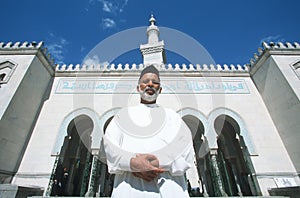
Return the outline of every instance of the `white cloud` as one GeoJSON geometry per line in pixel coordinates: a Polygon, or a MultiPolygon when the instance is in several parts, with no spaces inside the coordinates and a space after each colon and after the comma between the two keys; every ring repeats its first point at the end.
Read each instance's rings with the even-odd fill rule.
{"type": "Polygon", "coordinates": [[[113,3],[106,1],[102,1],[103,5],[103,9],[102,7],[103,11],[108,12],[113,12],[117,9],[116,8],[113,4],[113,3]]]}
{"type": "Polygon", "coordinates": [[[103,19],[102,20],[102,25],[103,29],[113,28],[116,27],[116,24],[114,20],[110,18],[105,18],[103,19]]]}
{"type": "Polygon", "coordinates": [[[102,10],[106,12],[115,14],[116,15],[120,13],[121,12],[123,12],[124,8],[128,3],[128,0],[97,0],[103,5],[102,10]]]}
{"type": "Polygon", "coordinates": [[[94,57],[87,57],[83,62],[83,64],[90,65],[88,66],[93,65],[99,65],[97,64],[103,65],[107,65],[110,63],[107,61],[100,62],[100,58],[96,55],[92,56],[94,57]]]}
{"type": "Polygon", "coordinates": [[[66,46],[68,43],[66,39],[59,37],[55,36],[55,34],[53,33],[49,33],[49,38],[47,39],[49,44],[46,45],[50,54],[51,54],[55,61],[55,63],[61,64],[64,63],[64,55],[66,50],[66,46]]]}
{"type": "MultiPolygon", "coordinates": [[[[120,14],[118,13],[123,12],[124,8],[128,3],[128,0],[89,0],[88,4],[91,6],[94,5],[95,2],[100,2],[102,5],[102,9],[104,12],[111,13],[115,15],[120,14]]],[[[88,10],[87,8],[86,10],[88,10]]]]}
{"type": "Polygon", "coordinates": [[[128,2],[128,0],[125,0],[121,7],[119,11],[122,12],[123,12],[125,6],[127,6],[128,2]]]}
{"type": "MultiPolygon", "coordinates": [[[[88,2],[89,6],[94,6],[95,3],[100,3],[102,7],[101,9],[102,11],[102,17],[103,17],[101,22],[102,24],[102,28],[104,29],[115,28],[117,25],[116,21],[119,21],[118,16],[119,18],[120,13],[124,12],[124,10],[127,5],[129,0],[89,0],[88,2]]],[[[86,10],[87,11],[88,11],[87,7],[86,10]]]]}
{"type": "Polygon", "coordinates": [[[99,64],[100,61],[98,56],[96,54],[95,56],[86,58],[83,62],[83,64],[90,65],[95,65],[99,64]]]}
{"type": "Polygon", "coordinates": [[[273,42],[277,43],[280,42],[285,42],[285,39],[280,35],[277,35],[273,36],[268,36],[261,39],[260,43],[264,42],[268,43],[273,42]]]}

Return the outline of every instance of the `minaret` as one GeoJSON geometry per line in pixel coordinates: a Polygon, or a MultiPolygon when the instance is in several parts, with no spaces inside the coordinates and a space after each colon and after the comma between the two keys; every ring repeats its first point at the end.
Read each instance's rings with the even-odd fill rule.
{"type": "Polygon", "coordinates": [[[147,29],[148,42],[149,43],[140,45],[140,49],[143,56],[143,63],[144,65],[155,64],[165,64],[166,62],[165,52],[164,47],[164,41],[159,41],[159,29],[155,24],[156,21],[152,13],[150,20],[149,18],[149,20],[150,24],[147,29]]]}

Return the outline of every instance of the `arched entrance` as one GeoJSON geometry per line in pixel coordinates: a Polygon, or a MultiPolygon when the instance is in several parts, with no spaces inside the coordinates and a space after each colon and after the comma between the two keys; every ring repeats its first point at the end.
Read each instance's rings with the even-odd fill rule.
{"type": "Polygon", "coordinates": [[[193,145],[195,153],[195,163],[197,171],[197,175],[193,175],[196,176],[198,181],[196,182],[198,183],[196,189],[195,187],[191,189],[190,196],[207,196],[211,188],[209,180],[210,176],[209,169],[207,161],[207,156],[208,152],[207,151],[208,147],[206,139],[204,135],[205,128],[204,127],[203,123],[196,117],[192,115],[186,115],[182,117],[182,118],[189,128],[191,130],[193,138],[193,145]]]}
{"type": "Polygon", "coordinates": [[[109,174],[106,162],[106,156],[104,148],[103,140],[102,138],[105,132],[107,127],[113,118],[116,113],[118,112],[119,108],[115,108],[108,111],[99,119],[99,121],[95,127],[97,128],[97,131],[94,130],[92,137],[94,142],[98,144],[92,144],[92,161],[89,179],[88,184],[88,190],[85,196],[95,197],[109,197],[112,192],[114,179],[114,175],[109,174]],[[99,133],[98,136],[94,132],[99,133]]]}
{"type": "Polygon", "coordinates": [[[52,186],[51,196],[61,195],[62,196],[84,196],[87,191],[88,185],[89,176],[91,165],[92,160],[91,153],[91,134],[93,130],[94,126],[93,121],[88,116],[84,115],[80,115],[72,119],[67,128],[67,134],[64,138],[63,146],[62,146],[58,157],[57,166],[53,176],[54,178],[52,186]]]}
{"type": "Polygon", "coordinates": [[[250,160],[248,151],[243,139],[243,138],[240,134],[240,127],[238,123],[231,117],[227,115],[221,115],[216,118],[214,123],[214,127],[218,135],[217,141],[218,147],[217,155],[218,163],[221,175],[222,182],[224,186],[225,193],[229,196],[251,196],[257,194],[254,187],[255,186],[251,177],[252,173],[251,168],[252,164],[250,160]]]}

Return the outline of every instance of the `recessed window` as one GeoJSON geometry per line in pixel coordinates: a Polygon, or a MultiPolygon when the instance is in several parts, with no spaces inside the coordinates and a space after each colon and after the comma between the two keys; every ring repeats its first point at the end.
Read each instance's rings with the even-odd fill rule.
{"type": "Polygon", "coordinates": [[[0,81],[4,81],[4,79],[6,75],[5,73],[1,73],[0,76],[0,81]]]}
{"type": "Polygon", "coordinates": [[[1,62],[0,65],[0,84],[3,84],[8,83],[8,82],[14,71],[16,67],[16,64],[15,64],[10,61],[4,61],[6,62],[1,62]]]}
{"type": "Polygon", "coordinates": [[[298,61],[296,62],[291,65],[293,70],[294,70],[299,79],[300,79],[300,61],[298,61]]]}

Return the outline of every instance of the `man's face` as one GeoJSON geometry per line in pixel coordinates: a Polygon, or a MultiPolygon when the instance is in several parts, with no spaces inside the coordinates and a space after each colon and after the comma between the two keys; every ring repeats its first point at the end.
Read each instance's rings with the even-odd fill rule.
{"type": "Polygon", "coordinates": [[[155,101],[158,96],[159,93],[161,92],[160,81],[157,75],[153,73],[146,73],[141,77],[139,81],[139,85],[137,88],[137,89],[141,96],[143,100],[148,101],[146,102],[151,102],[155,101]]]}

